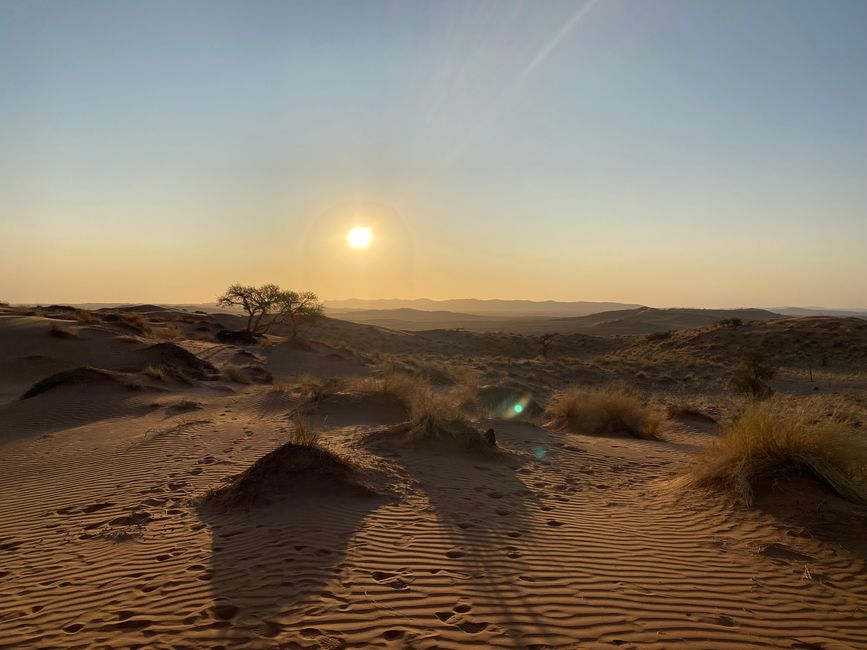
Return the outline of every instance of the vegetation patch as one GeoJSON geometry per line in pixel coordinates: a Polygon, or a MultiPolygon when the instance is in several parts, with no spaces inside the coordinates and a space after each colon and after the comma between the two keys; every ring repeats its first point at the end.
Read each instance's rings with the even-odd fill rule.
{"type": "Polygon", "coordinates": [[[588,388],[573,386],[556,393],[545,411],[549,419],[547,426],[566,431],[595,434],[624,434],[643,439],[658,439],[664,418],[662,414],[644,403],[637,393],[623,385],[610,385],[601,387],[588,388]]]}
{"type": "Polygon", "coordinates": [[[697,486],[720,489],[742,502],[752,504],[757,491],[784,479],[805,477],[817,480],[839,496],[856,503],[867,504],[867,442],[859,414],[823,400],[803,400],[799,405],[776,397],[767,401],[751,403],[732,424],[726,427],[723,436],[700,454],[688,471],[687,482],[697,486]]]}
{"type": "Polygon", "coordinates": [[[53,323],[49,326],[48,333],[55,338],[66,339],[78,338],[77,334],[68,328],[57,323],[53,323]]]}

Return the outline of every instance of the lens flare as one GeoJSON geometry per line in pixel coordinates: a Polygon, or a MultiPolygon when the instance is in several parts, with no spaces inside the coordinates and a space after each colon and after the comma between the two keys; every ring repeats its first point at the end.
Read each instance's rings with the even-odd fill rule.
{"type": "Polygon", "coordinates": [[[523,410],[523,405],[519,403],[518,403],[513,406],[513,410],[516,414],[520,414],[523,410]]]}
{"type": "Polygon", "coordinates": [[[369,227],[356,226],[349,230],[346,236],[347,244],[350,248],[357,249],[366,249],[371,245],[373,238],[372,233],[372,229],[369,227]]]}

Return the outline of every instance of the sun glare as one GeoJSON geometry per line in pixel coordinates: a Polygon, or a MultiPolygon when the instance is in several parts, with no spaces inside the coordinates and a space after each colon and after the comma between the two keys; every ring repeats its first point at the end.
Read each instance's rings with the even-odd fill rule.
{"type": "Polygon", "coordinates": [[[348,231],[346,238],[349,247],[355,249],[365,249],[369,247],[372,242],[372,231],[370,227],[365,227],[357,226],[348,231]]]}

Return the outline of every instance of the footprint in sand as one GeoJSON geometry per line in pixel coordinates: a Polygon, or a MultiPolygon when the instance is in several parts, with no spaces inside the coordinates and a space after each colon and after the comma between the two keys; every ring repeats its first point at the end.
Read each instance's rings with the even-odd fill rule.
{"type": "Polygon", "coordinates": [[[238,607],[227,603],[221,603],[213,606],[211,610],[214,618],[218,620],[227,621],[235,617],[240,611],[238,607]]]}
{"type": "Polygon", "coordinates": [[[758,554],[762,556],[777,560],[804,562],[814,560],[811,556],[798,552],[784,545],[776,543],[772,543],[764,545],[759,549],[758,554]]]}
{"type": "Polygon", "coordinates": [[[82,508],[81,512],[89,514],[115,505],[115,503],[111,502],[101,502],[99,503],[91,504],[82,508]]]}
{"type": "Polygon", "coordinates": [[[375,571],[370,574],[376,582],[390,587],[396,590],[408,589],[408,584],[395,574],[381,571],[375,571]]]}

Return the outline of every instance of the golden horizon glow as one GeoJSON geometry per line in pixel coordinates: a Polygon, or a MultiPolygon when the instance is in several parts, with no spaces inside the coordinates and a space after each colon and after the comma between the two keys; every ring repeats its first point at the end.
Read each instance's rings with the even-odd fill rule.
{"type": "Polygon", "coordinates": [[[373,239],[371,227],[356,226],[349,230],[346,236],[347,244],[350,248],[359,250],[369,248],[373,239]]]}

